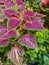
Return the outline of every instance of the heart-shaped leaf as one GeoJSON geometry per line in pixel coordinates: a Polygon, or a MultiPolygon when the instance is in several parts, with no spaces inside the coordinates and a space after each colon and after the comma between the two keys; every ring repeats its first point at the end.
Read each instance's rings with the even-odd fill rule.
{"type": "Polygon", "coordinates": [[[42,23],[38,20],[32,20],[32,22],[26,22],[24,26],[25,29],[30,30],[44,30],[44,27],[42,23]]]}
{"type": "Polygon", "coordinates": [[[13,18],[9,20],[8,23],[8,30],[10,30],[14,28],[17,28],[19,26],[21,21],[18,19],[13,18]]]}
{"type": "Polygon", "coordinates": [[[16,11],[12,9],[7,9],[3,10],[4,13],[7,18],[16,17],[16,18],[20,16],[19,12],[16,11]]]}
{"type": "Polygon", "coordinates": [[[19,43],[25,46],[29,46],[28,47],[33,49],[37,48],[37,44],[36,37],[33,35],[27,34],[29,35],[25,35],[19,39],[19,43]]]}
{"type": "Polygon", "coordinates": [[[13,48],[9,51],[8,56],[11,60],[12,62],[13,60],[13,63],[18,65],[22,65],[23,60],[23,56],[24,52],[23,48],[19,46],[14,46],[16,47],[11,47],[13,48]]]}

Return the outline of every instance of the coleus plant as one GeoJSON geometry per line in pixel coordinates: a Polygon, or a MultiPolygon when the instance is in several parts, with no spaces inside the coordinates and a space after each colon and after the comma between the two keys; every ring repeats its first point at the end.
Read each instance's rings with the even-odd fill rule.
{"type": "MultiPolygon", "coordinates": [[[[21,0],[9,1],[11,0],[0,0],[0,8],[2,13],[0,13],[0,47],[4,47],[8,45],[9,43],[9,39],[13,37],[16,39],[17,38],[20,36],[20,30],[24,30],[22,29],[26,30],[30,30],[28,31],[32,30],[36,30],[36,31],[40,30],[44,30],[45,29],[43,25],[44,21],[43,22],[42,17],[44,17],[44,15],[43,14],[39,14],[39,13],[28,10],[27,10],[25,5],[26,3],[21,0]],[[11,7],[15,5],[16,3],[18,6],[18,11],[15,10],[11,7]],[[7,19],[6,23],[5,24],[5,19],[7,19]],[[20,27],[19,29],[17,28],[20,27]]],[[[29,48],[34,49],[38,48],[37,47],[37,41],[35,35],[31,34],[24,34],[26,35],[23,34],[22,38],[21,36],[19,40],[17,40],[17,41],[20,45],[18,45],[14,44],[14,48],[13,46],[10,51],[9,51],[7,55],[8,55],[8,57],[12,60],[14,64],[19,65],[23,65],[22,62],[23,62],[23,58],[24,50],[22,46],[21,45],[29,47],[29,48]]]]}

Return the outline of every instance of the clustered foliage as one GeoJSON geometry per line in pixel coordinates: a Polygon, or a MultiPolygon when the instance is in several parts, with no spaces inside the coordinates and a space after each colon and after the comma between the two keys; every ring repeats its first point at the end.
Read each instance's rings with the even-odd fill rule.
{"type": "Polygon", "coordinates": [[[48,56],[49,50],[49,30],[47,30],[44,26],[44,22],[46,21],[42,19],[48,16],[42,13],[43,14],[40,14],[41,12],[41,9],[44,13],[48,14],[46,13],[49,12],[49,7],[48,9],[49,5],[49,0],[44,0],[40,1],[42,0],[36,1],[38,0],[32,1],[33,0],[29,1],[31,0],[26,1],[26,0],[25,1],[19,0],[0,0],[0,59],[1,57],[0,61],[1,59],[0,65],[25,65],[29,62],[37,62],[38,64],[39,65],[49,65],[49,54],[48,56]]]}

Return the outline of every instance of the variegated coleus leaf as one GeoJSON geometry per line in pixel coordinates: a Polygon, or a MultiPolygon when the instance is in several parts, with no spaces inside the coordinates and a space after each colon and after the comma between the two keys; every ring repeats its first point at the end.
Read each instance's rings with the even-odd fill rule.
{"type": "Polygon", "coordinates": [[[0,2],[9,2],[11,0],[0,0],[0,2]]]}
{"type": "Polygon", "coordinates": [[[10,7],[14,5],[15,5],[15,3],[9,0],[0,0],[0,5],[4,5],[9,8],[10,7]]]}
{"type": "Polygon", "coordinates": [[[3,9],[4,15],[8,18],[15,17],[16,18],[20,17],[20,16],[19,12],[16,11],[12,9],[5,9],[4,11],[3,9]]]}
{"type": "Polygon", "coordinates": [[[43,25],[45,21],[41,19],[41,17],[37,15],[38,16],[34,16],[34,20],[38,21],[39,22],[43,25]]]}
{"type": "Polygon", "coordinates": [[[24,49],[20,46],[14,46],[16,47],[12,47],[12,48],[8,53],[9,60],[10,58],[12,62],[17,65],[22,65],[23,59],[24,49]]]}
{"type": "Polygon", "coordinates": [[[13,30],[9,31],[5,33],[0,36],[0,40],[3,40],[8,39],[12,37],[18,36],[18,32],[15,31],[17,30],[13,30]]]}
{"type": "Polygon", "coordinates": [[[42,17],[45,17],[47,15],[39,14],[39,13],[28,10],[24,10],[23,13],[23,18],[25,21],[29,21],[35,19],[42,20],[42,17]]]}
{"type": "Polygon", "coordinates": [[[18,36],[18,32],[15,31],[17,30],[12,30],[7,32],[7,28],[3,26],[0,26],[0,47],[4,47],[8,45],[9,44],[8,39],[12,37],[16,37],[15,36],[17,37],[18,36]]]}
{"type": "Polygon", "coordinates": [[[9,43],[8,39],[4,39],[6,40],[0,40],[0,47],[4,47],[8,45],[9,43]]]}
{"type": "Polygon", "coordinates": [[[25,3],[21,0],[16,0],[16,3],[19,5],[23,5],[25,3]]]}
{"type": "MultiPolygon", "coordinates": [[[[2,40],[4,39],[1,40],[0,38],[0,47],[4,47],[8,45],[9,44],[8,39],[2,40]]],[[[2,26],[0,26],[0,37],[6,33],[7,31],[6,27],[2,26]]]]}
{"type": "Polygon", "coordinates": [[[10,19],[8,22],[7,20],[8,26],[8,30],[10,30],[16,28],[20,25],[21,21],[19,19],[14,18],[10,19]]]}
{"type": "Polygon", "coordinates": [[[26,21],[30,21],[31,19],[28,15],[24,15],[26,16],[23,16],[23,19],[26,21]]]}
{"type": "Polygon", "coordinates": [[[37,19],[38,20],[33,20],[30,22],[26,22],[24,25],[24,29],[29,30],[44,30],[44,27],[42,21],[41,21],[37,19]]]}
{"type": "Polygon", "coordinates": [[[7,8],[14,6],[16,4],[14,2],[8,1],[10,2],[6,2],[4,3],[6,7],[9,7],[7,8]]]}
{"type": "Polygon", "coordinates": [[[3,34],[7,32],[7,28],[3,26],[0,26],[0,34],[3,34]]]}
{"type": "Polygon", "coordinates": [[[28,34],[29,35],[25,35],[20,38],[18,42],[23,45],[33,49],[37,48],[37,44],[36,37],[34,35],[28,34]]]}
{"type": "Polygon", "coordinates": [[[19,9],[23,11],[25,8],[23,5],[19,5],[18,8],[19,9]]]}
{"type": "Polygon", "coordinates": [[[31,17],[35,15],[36,13],[32,11],[28,10],[24,10],[24,17],[26,15],[30,17],[31,15],[31,17]]]}

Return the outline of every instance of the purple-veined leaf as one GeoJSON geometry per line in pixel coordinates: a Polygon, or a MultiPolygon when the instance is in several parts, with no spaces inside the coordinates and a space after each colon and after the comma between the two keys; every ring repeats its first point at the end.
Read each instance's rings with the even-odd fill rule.
{"type": "Polygon", "coordinates": [[[39,15],[39,17],[37,16],[35,16],[34,19],[35,20],[39,22],[43,25],[44,21],[44,20],[41,19],[39,15]]]}
{"type": "Polygon", "coordinates": [[[16,11],[12,9],[7,9],[3,10],[4,13],[7,18],[16,17],[16,18],[20,16],[19,12],[16,11]]]}
{"type": "Polygon", "coordinates": [[[0,0],[0,2],[9,2],[11,0],[0,0]]]}
{"type": "Polygon", "coordinates": [[[8,39],[4,39],[6,40],[0,40],[0,47],[4,47],[8,45],[9,44],[8,39]]]}
{"type": "Polygon", "coordinates": [[[23,11],[25,8],[23,5],[19,5],[18,8],[19,9],[23,11]]]}
{"type": "Polygon", "coordinates": [[[30,21],[31,18],[27,15],[26,15],[22,17],[24,18],[23,19],[26,21],[30,21]]]}
{"type": "Polygon", "coordinates": [[[14,28],[17,28],[19,25],[21,21],[18,19],[13,18],[9,20],[8,23],[8,30],[10,30],[14,28]]]}
{"type": "Polygon", "coordinates": [[[25,15],[30,16],[34,16],[36,13],[32,11],[28,10],[25,10],[24,13],[24,17],[25,15]]]}
{"type": "Polygon", "coordinates": [[[24,29],[31,30],[33,29],[32,23],[28,22],[24,24],[24,29]]]}
{"type": "Polygon", "coordinates": [[[12,47],[12,48],[8,53],[9,60],[10,58],[12,62],[13,60],[13,63],[18,65],[22,65],[23,59],[24,49],[23,48],[19,46],[14,46],[16,47],[12,47]]]}
{"type": "Polygon", "coordinates": [[[27,34],[29,35],[24,35],[24,36],[20,38],[18,42],[23,45],[25,46],[29,46],[28,47],[33,49],[37,48],[37,44],[36,37],[33,35],[27,34]]]}
{"type": "Polygon", "coordinates": [[[44,30],[44,26],[43,25],[40,21],[36,20],[32,20],[31,24],[30,22],[25,23],[24,28],[28,30],[44,30]]]}
{"type": "Polygon", "coordinates": [[[42,23],[44,22],[41,20],[32,20],[32,25],[34,30],[44,30],[45,29],[42,23]]]}
{"type": "Polygon", "coordinates": [[[3,40],[8,39],[12,37],[18,36],[18,32],[14,31],[16,30],[11,30],[11,31],[4,33],[1,37],[0,35],[0,40],[3,40]]]}
{"type": "Polygon", "coordinates": [[[21,0],[16,0],[16,3],[19,5],[23,5],[25,3],[21,0]]]}
{"type": "Polygon", "coordinates": [[[3,34],[7,32],[7,29],[5,27],[1,26],[0,27],[0,34],[3,34]]]}
{"type": "Polygon", "coordinates": [[[11,1],[7,2],[5,2],[5,6],[8,8],[15,5],[15,3],[11,1]]]}

